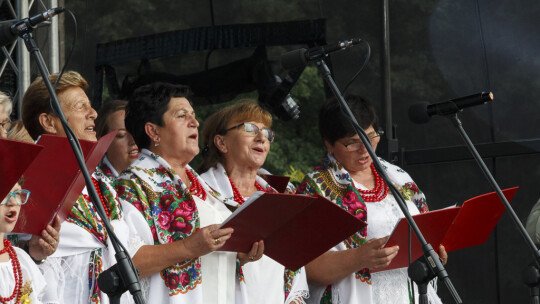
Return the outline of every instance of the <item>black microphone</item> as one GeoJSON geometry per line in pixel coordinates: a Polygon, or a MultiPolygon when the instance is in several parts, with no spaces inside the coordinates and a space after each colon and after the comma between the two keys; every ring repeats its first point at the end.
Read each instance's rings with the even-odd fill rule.
{"type": "Polygon", "coordinates": [[[454,114],[461,111],[465,108],[487,103],[493,99],[493,94],[490,92],[483,92],[438,103],[432,104],[425,102],[415,104],[410,107],[408,113],[411,121],[419,124],[428,122],[431,116],[438,115],[447,115],[454,114]]]}
{"type": "Polygon", "coordinates": [[[34,16],[15,21],[11,23],[6,23],[0,24],[0,47],[4,46],[16,40],[20,33],[24,32],[29,28],[33,29],[39,24],[52,18],[52,17],[61,13],[64,11],[64,7],[59,7],[50,9],[34,16]]]}
{"type": "Polygon", "coordinates": [[[281,56],[281,61],[283,68],[290,69],[305,66],[309,62],[318,60],[325,57],[329,54],[334,52],[343,50],[347,48],[360,43],[362,39],[351,39],[332,44],[321,46],[314,47],[307,49],[303,48],[291,51],[286,53],[281,56]]]}

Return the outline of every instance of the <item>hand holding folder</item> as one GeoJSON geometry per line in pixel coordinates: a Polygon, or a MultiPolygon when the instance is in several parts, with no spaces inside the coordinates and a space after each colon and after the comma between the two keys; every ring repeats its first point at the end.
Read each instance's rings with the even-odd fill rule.
{"type": "MultiPolygon", "coordinates": [[[[53,135],[42,135],[37,143],[44,148],[24,174],[25,178],[24,188],[32,191],[29,201],[21,210],[21,214],[13,231],[38,235],[54,218],[57,213],[63,221],[68,216],[72,208],[85,186],[85,181],[67,138],[53,135]]],[[[104,136],[97,142],[79,140],[83,152],[86,165],[89,173],[93,173],[115,136],[116,131],[104,136]]]]}
{"type": "Polygon", "coordinates": [[[255,241],[264,240],[265,246],[264,254],[290,269],[295,270],[303,266],[365,226],[366,224],[325,198],[299,195],[256,192],[223,223],[220,228],[233,227],[234,231],[231,237],[220,250],[225,251],[248,252],[255,241]]]}
{"type": "MultiPolygon", "coordinates": [[[[464,202],[462,206],[443,209],[412,216],[427,242],[437,251],[442,244],[448,252],[485,243],[500,218],[506,209],[495,192],[491,192],[470,199],[464,202]]],[[[399,245],[400,249],[398,254],[387,268],[373,271],[374,272],[405,267],[409,267],[409,225],[404,217],[396,225],[385,247],[399,245]]],[[[420,243],[412,231],[410,231],[411,239],[411,263],[423,255],[420,243]]],[[[502,190],[505,196],[509,202],[519,187],[502,190]]]]}

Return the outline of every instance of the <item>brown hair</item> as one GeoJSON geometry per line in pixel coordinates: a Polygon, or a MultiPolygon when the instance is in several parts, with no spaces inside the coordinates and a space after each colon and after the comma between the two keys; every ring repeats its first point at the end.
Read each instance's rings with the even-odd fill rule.
{"type": "Polygon", "coordinates": [[[96,125],[95,130],[98,139],[110,132],[108,124],[108,117],[112,114],[118,111],[125,110],[129,101],[121,100],[112,100],[114,101],[107,102],[99,109],[98,116],[95,122],[96,125]]]}
{"type": "Polygon", "coordinates": [[[34,141],[28,133],[24,126],[23,122],[22,120],[18,120],[14,122],[13,122],[11,128],[8,133],[7,138],[10,139],[24,142],[33,143],[34,143],[34,141]]]}
{"type": "Polygon", "coordinates": [[[202,132],[202,140],[203,150],[202,152],[203,160],[197,172],[202,173],[215,166],[219,162],[223,162],[223,156],[220,150],[214,145],[214,137],[217,135],[225,135],[227,128],[239,123],[252,121],[263,123],[266,127],[270,128],[272,123],[272,118],[270,113],[251,100],[244,99],[233,105],[224,108],[219,111],[214,113],[205,120],[202,132]]]}
{"type": "MultiPolygon", "coordinates": [[[[50,106],[50,96],[48,91],[42,78],[38,77],[29,87],[25,92],[22,103],[22,119],[27,130],[31,137],[35,140],[42,134],[46,133],[39,121],[39,117],[41,113],[52,114],[52,110],[50,106]]],[[[77,72],[73,71],[66,71],[62,76],[56,88],[56,94],[59,94],[73,87],[78,87],[86,91],[88,84],[84,78],[77,72]]],[[[54,84],[58,78],[58,74],[53,74],[48,77],[51,83],[54,84]]]]}

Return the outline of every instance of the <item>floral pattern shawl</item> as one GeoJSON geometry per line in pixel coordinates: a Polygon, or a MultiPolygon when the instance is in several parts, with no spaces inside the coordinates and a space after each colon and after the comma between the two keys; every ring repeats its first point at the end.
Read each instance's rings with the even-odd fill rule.
{"type": "MultiPolygon", "coordinates": [[[[196,204],[189,191],[178,175],[164,159],[144,148],[138,159],[131,164],[119,177],[115,183],[116,190],[121,201],[129,202],[139,210],[149,225],[155,244],[164,244],[184,239],[189,236],[200,228],[199,216],[196,204]]],[[[167,268],[161,272],[161,277],[168,288],[170,296],[188,293],[202,283],[201,268],[201,260],[200,257],[189,260],[181,261],[174,265],[167,268]]],[[[218,193],[209,188],[206,184],[190,166],[185,167],[192,172],[199,180],[208,195],[219,197],[218,193]]]]}
{"type": "MultiPolygon", "coordinates": [[[[315,168],[313,172],[306,175],[303,181],[299,187],[297,193],[310,195],[314,196],[319,195],[327,198],[359,219],[367,223],[367,209],[365,203],[357,189],[354,187],[354,183],[345,168],[329,153],[323,160],[323,164],[315,168]]],[[[383,167],[393,184],[403,196],[405,200],[412,201],[421,213],[428,212],[425,196],[404,170],[379,158],[383,167]]],[[[349,249],[358,247],[367,242],[367,228],[365,227],[342,242],[349,249]]],[[[356,279],[371,285],[371,279],[368,268],[361,270],[355,274],[356,279]]],[[[332,288],[327,288],[327,295],[332,288]]]]}

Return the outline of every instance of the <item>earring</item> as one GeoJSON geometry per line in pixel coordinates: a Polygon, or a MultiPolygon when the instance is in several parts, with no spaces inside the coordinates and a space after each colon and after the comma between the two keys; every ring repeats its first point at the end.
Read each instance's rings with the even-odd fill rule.
{"type": "Polygon", "coordinates": [[[160,143],[158,142],[160,141],[156,141],[154,145],[156,147],[158,147],[160,143]]]}

